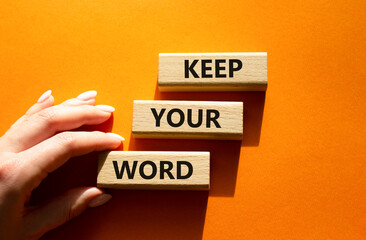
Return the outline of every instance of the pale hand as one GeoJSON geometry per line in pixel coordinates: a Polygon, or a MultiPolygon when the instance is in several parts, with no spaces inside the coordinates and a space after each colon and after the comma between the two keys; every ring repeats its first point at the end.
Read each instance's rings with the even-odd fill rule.
{"type": "Polygon", "coordinates": [[[120,145],[123,138],[116,134],[100,132],[69,131],[85,125],[93,125],[100,124],[109,119],[115,108],[105,105],[94,106],[96,91],[88,91],[75,98],[54,106],[54,99],[50,91],[46,91],[37,102],[0,138],[0,239],[37,239],[50,230],[61,225],[81,213],[89,207],[101,206],[112,197],[96,187],[85,187],[72,189],[63,195],[38,206],[28,206],[28,201],[31,193],[49,173],[57,169],[72,157],[86,154],[90,152],[114,149],[120,145]]]}

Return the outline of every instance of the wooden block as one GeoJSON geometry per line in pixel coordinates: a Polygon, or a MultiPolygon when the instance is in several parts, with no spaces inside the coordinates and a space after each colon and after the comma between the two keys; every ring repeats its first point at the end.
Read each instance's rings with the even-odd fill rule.
{"type": "Polygon", "coordinates": [[[160,91],[265,91],[267,87],[267,53],[159,53],[159,68],[158,85],[160,91]]]}
{"type": "Polygon", "coordinates": [[[132,132],[135,138],[160,138],[183,139],[194,139],[241,140],[243,131],[243,102],[221,102],[199,101],[153,101],[135,100],[133,108],[133,123],[132,132]]]}
{"type": "Polygon", "coordinates": [[[109,188],[130,189],[160,189],[193,190],[209,190],[210,184],[210,152],[169,152],[135,151],[114,151],[101,153],[99,157],[97,187],[109,188]]]}

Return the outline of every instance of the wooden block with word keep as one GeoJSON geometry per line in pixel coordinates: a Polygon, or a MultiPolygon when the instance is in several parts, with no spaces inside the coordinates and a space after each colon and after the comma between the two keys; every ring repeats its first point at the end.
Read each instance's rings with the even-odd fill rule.
{"type": "Polygon", "coordinates": [[[206,139],[229,140],[241,140],[243,132],[243,102],[221,102],[199,101],[163,101],[135,100],[133,107],[133,123],[132,132],[135,138],[160,138],[183,139],[206,139]]]}
{"type": "Polygon", "coordinates": [[[267,53],[161,53],[159,56],[159,68],[158,85],[160,91],[265,91],[267,87],[267,53]]]}
{"type": "Polygon", "coordinates": [[[210,184],[210,152],[164,152],[142,151],[113,151],[100,153],[99,160],[97,183],[97,187],[127,189],[155,189],[190,190],[209,190],[210,184]]]}

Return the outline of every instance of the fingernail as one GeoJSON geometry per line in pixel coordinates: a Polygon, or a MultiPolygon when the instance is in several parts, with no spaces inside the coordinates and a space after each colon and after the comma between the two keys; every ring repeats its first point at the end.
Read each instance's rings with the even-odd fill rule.
{"type": "Polygon", "coordinates": [[[105,133],[111,136],[115,137],[121,140],[122,141],[126,140],[121,136],[117,134],[109,132],[110,133],[105,133]]]}
{"type": "Polygon", "coordinates": [[[92,90],[93,91],[88,91],[80,94],[80,95],[77,96],[77,99],[85,101],[88,100],[92,99],[96,97],[97,93],[96,91],[92,90]]]}
{"type": "Polygon", "coordinates": [[[50,90],[47,91],[41,95],[37,102],[37,103],[41,103],[47,100],[51,95],[52,91],[50,90]]]}
{"type": "Polygon", "coordinates": [[[102,205],[109,201],[112,197],[112,195],[108,194],[103,194],[101,195],[100,195],[91,200],[88,205],[90,207],[97,207],[102,205]]]}
{"type": "Polygon", "coordinates": [[[115,110],[115,108],[111,106],[107,105],[96,105],[98,106],[94,106],[97,108],[104,111],[109,112],[114,112],[115,110]]]}

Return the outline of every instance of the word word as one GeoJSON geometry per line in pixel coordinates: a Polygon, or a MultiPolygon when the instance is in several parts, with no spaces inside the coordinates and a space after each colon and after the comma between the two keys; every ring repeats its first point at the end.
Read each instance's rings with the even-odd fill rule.
{"type": "MultiPolygon", "coordinates": [[[[128,179],[132,179],[135,177],[136,169],[139,161],[134,161],[131,169],[128,161],[123,161],[120,169],[118,166],[118,161],[113,161],[113,164],[117,179],[122,179],[125,171],[127,175],[128,179]]],[[[156,177],[157,171],[157,166],[154,162],[150,161],[145,161],[140,163],[139,171],[139,175],[144,179],[152,179],[156,177]],[[148,166],[152,169],[151,173],[146,174],[145,168],[148,166]]],[[[176,179],[186,179],[193,175],[193,169],[192,164],[186,161],[177,161],[176,174],[176,179]],[[188,172],[184,175],[182,175],[181,170],[182,166],[186,166],[188,168],[188,172]]],[[[171,179],[175,179],[172,173],[173,163],[169,161],[160,161],[160,179],[164,179],[165,174],[171,179]]]]}

